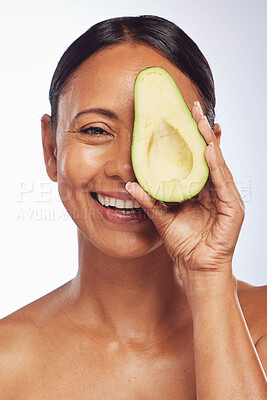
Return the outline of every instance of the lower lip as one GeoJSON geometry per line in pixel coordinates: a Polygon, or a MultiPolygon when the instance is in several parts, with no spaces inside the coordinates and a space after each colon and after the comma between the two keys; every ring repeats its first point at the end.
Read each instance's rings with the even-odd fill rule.
{"type": "Polygon", "coordinates": [[[109,208],[102,206],[97,200],[92,197],[97,207],[104,217],[111,222],[116,223],[138,223],[143,222],[148,219],[147,213],[143,212],[134,214],[130,214],[126,215],[109,208]]]}

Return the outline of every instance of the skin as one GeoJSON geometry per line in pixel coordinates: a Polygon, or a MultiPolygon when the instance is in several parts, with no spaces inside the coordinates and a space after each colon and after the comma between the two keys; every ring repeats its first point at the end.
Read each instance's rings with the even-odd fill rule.
{"type": "Polygon", "coordinates": [[[266,365],[265,342],[267,323],[264,311],[267,302],[266,287],[254,287],[234,278],[232,272],[232,257],[244,216],[244,205],[223,158],[219,145],[221,132],[218,124],[211,130],[199,105],[193,103],[201,98],[191,81],[156,50],[144,45],[122,44],[102,50],[83,63],[68,82],[66,89],[60,97],[57,132],[51,132],[50,117],[45,114],[42,119],[42,131],[45,163],[49,177],[58,182],[61,199],[78,228],[79,260],[79,271],[74,279],[53,292],[2,320],[0,324],[0,385],[6,399],[109,399],[151,399],[216,400],[249,398],[262,399],[266,393],[265,380],[262,366],[266,365]],[[197,198],[170,208],[147,195],[136,182],[126,187],[149,215],[149,220],[140,224],[114,224],[99,216],[89,192],[116,190],[126,192],[125,183],[135,181],[130,154],[134,115],[133,88],[137,73],[144,68],[157,65],[167,70],[175,80],[207,143],[214,142],[206,148],[206,158],[210,168],[212,186],[206,185],[197,198]],[[89,112],[75,119],[78,112],[89,108],[107,108],[117,115],[117,119],[89,112]],[[107,133],[101,137],[86,135],[79,132],[84,125],[101,127],[107,133]]]}

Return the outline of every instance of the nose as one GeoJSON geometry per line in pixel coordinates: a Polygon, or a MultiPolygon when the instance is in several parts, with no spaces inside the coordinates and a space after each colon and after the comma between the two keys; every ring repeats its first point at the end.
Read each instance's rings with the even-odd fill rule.
{"type": "Polygon", "coordinates": [[[105,174],[109,177],[120,179],[124,182],[132,181],[136,181],[136,179],[133,168],[132,164],[131,155],[131,149],[132,137],[128,137],[126,140],[121,137],[116,142],[116,144],[111,151],[110,158],[105,167],[105,174]]]}

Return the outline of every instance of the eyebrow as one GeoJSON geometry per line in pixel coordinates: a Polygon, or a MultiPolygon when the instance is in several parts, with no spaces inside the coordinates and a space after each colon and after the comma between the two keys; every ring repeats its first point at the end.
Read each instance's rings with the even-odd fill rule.
{"type": "Polygon", "coordinates": [[[117,114],[112,111],[108,109],[96,108],[90,108],[92,109],[87,109],[83,110],[76,114],[72,121],[73,122],[80,116],[86,114],[97,114],[105,116],[109,118],[117,120],[119,119],[117,114]]]}

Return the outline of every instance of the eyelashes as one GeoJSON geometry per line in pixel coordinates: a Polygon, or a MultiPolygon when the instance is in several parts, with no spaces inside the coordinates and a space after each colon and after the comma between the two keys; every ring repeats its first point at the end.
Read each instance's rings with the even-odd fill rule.
{"type": "Polygon", "coordinates": [[[102,136],[106,134],[109,135],[105,130],[99,127],[95,127],[91,126],[92,127],[85,127],[80,129],[79,132],[85,135],[96,136],[102,136]]]}
{"type": "Polygon", "coordinates": [[[117,135],[116,134],[109,126],[105,124],[100,124],[105,126],[102,127],[97,124],[99,123],[95,123],[95,125],[84,125],[80,127],[76,126],[71,126],[69,130],[68,131],[69,133],[78,137],[82,140],[84,140],[92,142],[105,142],[115,137],[117,135]],[[104,128],[107,127],[107,129],[104,128]]]}

